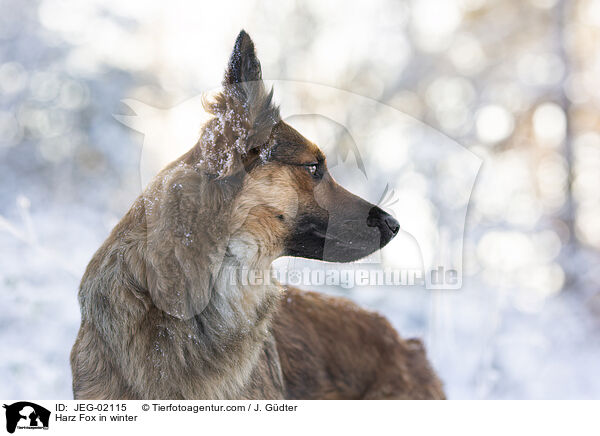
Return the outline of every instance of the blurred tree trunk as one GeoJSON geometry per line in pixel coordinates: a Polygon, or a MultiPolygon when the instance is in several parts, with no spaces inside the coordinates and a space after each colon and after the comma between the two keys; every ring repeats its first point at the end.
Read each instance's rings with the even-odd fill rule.
{"type": "Polygon", "coordinates": [[[572,187],[574,175],[572,124],[572,104],[566,93],[564,84],[572,72],[572,64],[569,52],[568,29],[573,3],[578,3],[567,0],[559,0],[554,9],[554,22],[556,39],[555,46],[564,68],[564,78],[559,82],[558,93],[558,102],[565,115],[565,134],[561,150],[567,166],[567,180],[565,205],[559,217],[567,226],[569,232],[568,239],[565,243],[560,261],[565,274],[565,288],[569,288],[576,279],[572,266],[572,257],[578,250],[578,240],[575,233],[576,205],[573,197],[572,187]]]}

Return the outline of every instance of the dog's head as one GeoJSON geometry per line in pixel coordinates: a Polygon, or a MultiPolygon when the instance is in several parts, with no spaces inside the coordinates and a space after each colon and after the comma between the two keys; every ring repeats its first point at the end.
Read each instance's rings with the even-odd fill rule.
{"type": "Polygon", "coordinates": [[[272,90],[268,93],[262,79],[261,69],[252,40],[243,30],[238,36],[224,79],[224,90],[208,107],[216,117],[205,127],[202,137],[204,151],[212,153],[212,159],[206,156],[208,170],[218,175],[244,173],[243,187],[236,200],[235,214],[239,227],[237,233],[252,251],[257,248],[267,251],[271,257],[286,255],[338,262],[345,262],[359,259],[386,245],[398,232],[400,226],[394,218],[378,207],[350,193],[335,182],[328,170],[326,157],[318,147],[280,119],[278,108],[272,104],[272,90]]]}
{"type": "Polygon", "coordinates": [[[335,182],[328,170],[326,157],[317,146],[281,120],[278,109],[272,102],[272,91],[267,91],[252,41],[246,32],[241,31],[236,41],[225,75],[222,92],[204,105],[214,116],[204,127],[200,139],[194,148],[164,171],[157,182],[165,196],[160,207],[151,207],[148,223],[150,245],[155,248],[156,262],[152,262],[149,274],[151,287],[178,286],[160,282],[169,277],[196,275],[185,279],[184,289],[190,286],[200,287],[214,271],[208,273],[200,265],[216,263],[223,256],[231,255],[241,259],[245,265],[263,266],[278,257],[287,255],[336,262],[347,262],[362,258],[384,246],[399,232],[399,224],[393,217],[378,207],[350,193],[335,182]],[[171,245],[165,235],[172,228],[178,235],[171,245]]]}

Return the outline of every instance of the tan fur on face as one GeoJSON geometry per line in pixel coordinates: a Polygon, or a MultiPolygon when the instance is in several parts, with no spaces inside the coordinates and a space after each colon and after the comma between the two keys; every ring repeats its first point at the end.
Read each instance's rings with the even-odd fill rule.
{"type": "Polygon", "coordinates": [[[232,225],[235,230],[232,235],[230,246],[233,253],[239,257],[244,259],[251,265],[257,268],[267,268],[273,260],[282,254],[285,240],[298,211],[298,186],[291,167],[276,163],[271,163],[260,167],[246,177],[241,191],[233,207],[232,225]]]}

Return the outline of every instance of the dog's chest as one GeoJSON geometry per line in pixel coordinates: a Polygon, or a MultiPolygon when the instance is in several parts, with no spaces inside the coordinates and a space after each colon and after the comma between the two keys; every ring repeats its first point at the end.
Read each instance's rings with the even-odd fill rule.
{"type": "Polygon", "coordinates": [[[248,399],[283,399],[285,395],[283,377],[275,339],[272,335],[269,335],[259,355],[258,361],[251,373],[250,379],[241,393],[241,398],[248,399]]]}

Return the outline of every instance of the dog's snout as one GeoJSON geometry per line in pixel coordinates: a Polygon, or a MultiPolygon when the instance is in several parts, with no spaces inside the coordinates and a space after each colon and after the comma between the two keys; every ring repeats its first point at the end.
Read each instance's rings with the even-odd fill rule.
{"type": "Polygon", "coordinates": [[[378,207],[373,207],[369,212],[367,220],[367,225],[370,227],[374,227],[378,228],[381,234],[381,247],[387,244],[400,230],[400,225],[396,219],[378,207]]]}

